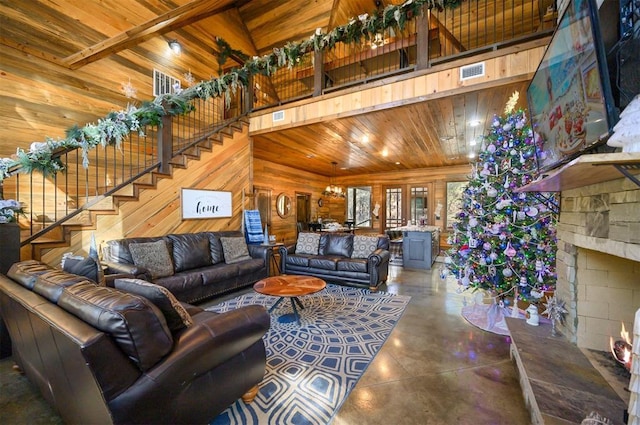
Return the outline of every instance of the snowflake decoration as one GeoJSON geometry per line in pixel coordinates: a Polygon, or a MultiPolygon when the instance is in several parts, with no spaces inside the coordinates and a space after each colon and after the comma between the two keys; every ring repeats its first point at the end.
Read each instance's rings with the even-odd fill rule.
{"type": "Polygon", "coordinates": [[[122,83],[121,90],[127,98],[133,98],[135,97],[137,93],[137,89],[132,85],[130,80],[126,83],[122,83]]]}
{"type": "Polygon", "coordinates": [[[551,321],[552,327],[552,335],[555,336],[557,335],[556,328],[556,322],[564,323],[564,318],[568,311],[565,307],[565,302],[557,298],[554,294],[551,298],[547,297],[547,303],[544,303],[546,310],[541,314],[547,314],[547,315],[551,321]]]}
{"type": "Polygon", "coordinates": [[[182,75],[184,76],[187,86],[189,87],[193,86],[195,83],[195,78],[192,74],[190,70],[186,73],[182,75]]]}

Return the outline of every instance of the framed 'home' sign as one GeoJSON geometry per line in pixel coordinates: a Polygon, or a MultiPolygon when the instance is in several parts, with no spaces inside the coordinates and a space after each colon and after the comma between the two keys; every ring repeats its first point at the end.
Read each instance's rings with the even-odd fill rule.
{"type": "Polygon", "coordinates": [[[182,219],[202,219],[232,217],[232,193],[225,191],[219,191],[196,189],[190,189],[182,188],[181,197],[182,219]]]}

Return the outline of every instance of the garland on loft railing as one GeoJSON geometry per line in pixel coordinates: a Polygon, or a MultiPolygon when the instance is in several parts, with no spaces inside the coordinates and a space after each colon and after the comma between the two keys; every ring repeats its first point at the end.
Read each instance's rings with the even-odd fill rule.
{"type": "MultiPolygon", "coordinates": [[[[83,152],[83,167],[88,167],[88,152],[98,146],[114,146],[119,147],[123,139],[133,132],[140,132],[148,125],[161,126],[162,116],[186,114],[194,109],[190,101],[197,98],[205,100],[212,97],[224,96],[226,108],[230,105],[231,98],[240,86],[248,87],[251,76],[260,74],[270,76],[279,68],[295,66],[306,53],[333,48],[338,42],[349,43],[370,40],[378,33],[388,28],[403,29],[408,21],[412,20],[420,13],[423,6],[429,9],[457,8],[464,0],[408,0],[400,5],[388,5],[380,12],[376,12],[371,15],[365,13],[351,19],[348,24],[337,27],[325,34],[319,27],[309,39],[299,42],[287,42],[283,48],[274,48],[272,53],[260,57],[256,56],[246,61],[242,67],[234,69],[217,77],[194,85],[178,93],[162,95],[150,102],[144,102],[140,107],[130,106],[125,110],[110,113],[96,124],[91,123],[81,127],[76,125],[66,131],[66,137],[62,139],[46,138],[44,142],[33,142],[28,151],[18,148],[15,155],[10,158],[0,158],[0,183],[9,176],[11,171],[18,168],[23,173],[40,172],[47,176],[64,170],[64,163],[53,154],[61,150],[81,148],[83,152]]],[[[219,44],[227,54],[235,52],[221,38],[219,44]]]]}

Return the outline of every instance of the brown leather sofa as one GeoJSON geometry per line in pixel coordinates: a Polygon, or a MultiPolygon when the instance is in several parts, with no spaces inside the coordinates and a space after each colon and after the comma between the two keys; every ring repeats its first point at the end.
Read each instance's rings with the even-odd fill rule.
{"type": "Polygon", "coordinates": [[[308,233],[303,232],[298,235],[296,244],[280,247],[279,252],[281,259],[281,273],[286,274],[311,275],[327,281],[350,286],[367,287],[373,291],[377,290],[380,284],[385,283],[387,279],[390,254],[389,249],[389,238],[385,235],[369,236],[373,244],[370,249],[363,254],[354,255],[354,240],[357,241],[358,235],[331,232],[319,233],[314,232],[308,233]],[[311,253],[302,249],[300,245],[301,237],[318,235],[317,252],[311,253]]]}
{"type": "Polygon", "coordinates": [[[258,245],[247,245],[250,258],[236,263],[226,264],[220,237],[244,237],[240,231],[222,231],[179,234],[171,234],[159,237],[129,238],[107,241],[103,254],[102,264],[107,266],[109,273],[129,274],[165,287],[170,290],[178,300],[189,303],[194,303],[241,288],[249,286],[270,275],[270,266],[273,253],[271,248],[258,245]],[[169,251],[173,268],[169,276],[154,277],[147,268],[135,265],[130,248],[132,244],[148,243],[164,240],[169,251]]]}
{"type": "Polygon", "coordinates": [[[79,276],[53,269],[39,262],[32,260],[14,264],[6,276],[0,274],[0,310],[13,342],[13,359],[61,416],[65,423],[100,424],[210,423],[216,416],[242,396],[249,401],[256,395],[258,383],[263,379],[266,359],[262,337],[271,325],[269,315],[262,306],[251,306],[220,314],[205,311],[197,307],[179,303],[188,314],[182,314],[176,326],[175,317],[171,328],[168,314],[159,303],[153,304],[145,297],[109,287],[99,286],[79,276]]]}

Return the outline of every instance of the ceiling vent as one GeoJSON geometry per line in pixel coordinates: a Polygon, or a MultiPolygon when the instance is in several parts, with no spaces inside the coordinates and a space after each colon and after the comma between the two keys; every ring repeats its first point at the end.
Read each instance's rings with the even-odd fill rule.
{"type": "Polygon", "coordinates": [[[280,111],[273,112],[272,117],[272,121],[274,122],[283,121],[284,119],[285,113],[284,115],[284,110],[280,110],[280,111]]]}
{"type": "Polygon", "coordinates": [[[462,81],[474,78],[481,77],[485,75],[485,63],[483,62],[473,64],[464,66],[460,68],[460,80],[462,81]]]}

